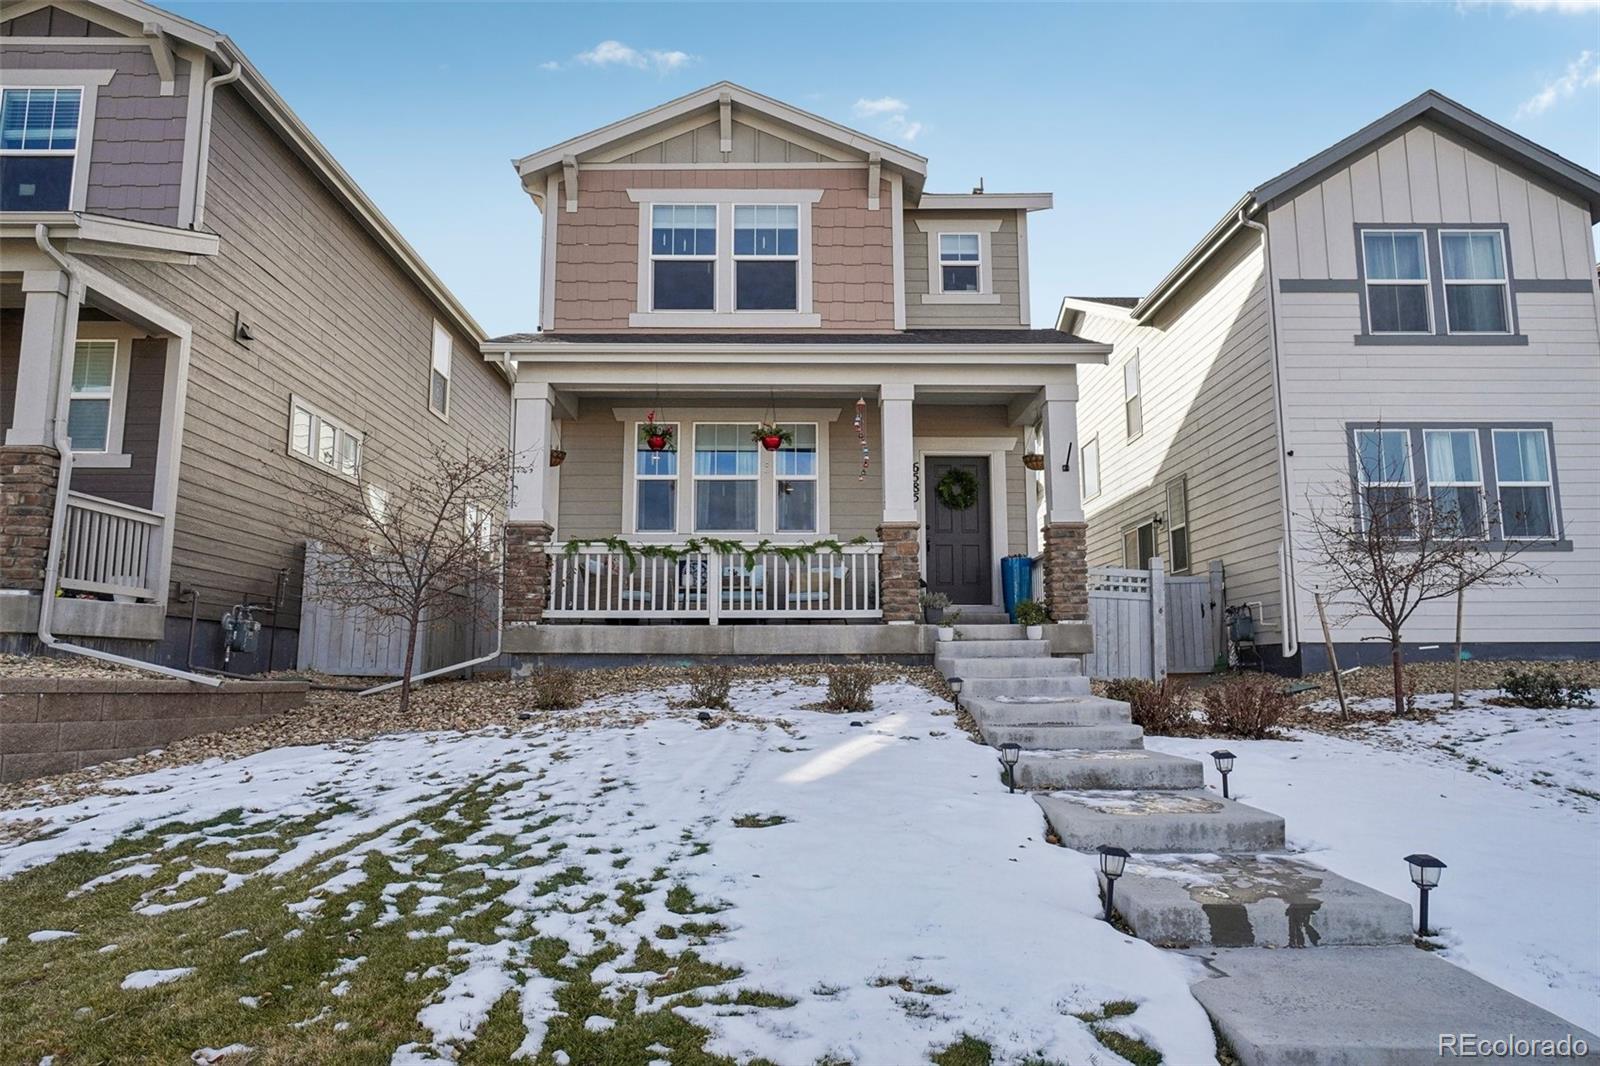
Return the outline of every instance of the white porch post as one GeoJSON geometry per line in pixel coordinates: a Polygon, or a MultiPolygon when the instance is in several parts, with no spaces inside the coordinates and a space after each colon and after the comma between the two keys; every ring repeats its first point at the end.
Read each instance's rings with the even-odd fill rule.
{"type": "Polygon", "coordinates": [[[160,429],[152,494],[152,508],[163,514],[163,521],[152,540],[150,559],[152,570],[151,587],[157,590],[157,603],[167,604],[176,516],[176,504],[181,468],[181,455],[185,417],[188,367],[191,353],[192,337],[187,331],[181,335],[169,338],[166,345],[160,429]]]}
{"type": "Polygon", "coordinates": [[[508,510],[508,523],[545,523],[553,526],[553,516],[547,509],[550,481],[548,474],[554,400],[554,389],[548,382],[520,381],[513,386],[514,462],[517,468],[513,476],[512,496],[508,510]]]}
{"type": "Polygon", "coordinates": [[[1045,385],[1043,408],[1044,450],[1046,461],[1047,513],[1043,536],[1045,578],[1044,585],[1047,606],[1056,622],[1082,622],[1088,619],[1087,582],[1087,531],[1080,490],[1081,453],[1078,447],[1076,415],[1076,381],[1045,385]]]}
{"type": "Polygon", "coordinates": [[[23,273],[22,289],[26,296],[12,424],[6,432],[5,443],[9,445],[37,445],[54,446],[54,423],[61,400],[58,390],[61,373],[60,358],[69,358],[75,339],[81,293],[73,289],[65,272],[57,270],[30,270],[23,273]]]}
{"type": "Polygon", "coordinates": [[[913,409],[915,386],[907,384],[885,384],[880,387],[883,512],[878,534],[884,546],[881,562],[880,593],[883,615],[886,622],[903,624],[915,622],[919,618],[918,595],[920,581],[919,534],[918,515],[913,490],[914,445],[913,440],[913,409]]]}

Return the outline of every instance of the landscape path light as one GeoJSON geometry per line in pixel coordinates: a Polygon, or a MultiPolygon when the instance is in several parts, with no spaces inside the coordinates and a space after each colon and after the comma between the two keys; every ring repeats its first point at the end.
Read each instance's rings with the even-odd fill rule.
{"type": "Polygon", "coordinates": [[[953,676],[947,679],[947,685],[950,689],[953,695],[953,706],[955,710],[960,711],[960,695],[964,683],[962,678],[958,676],[953,676]]]}
{"type": "Polygon", "coordinates": [[[1432,935],[1428,927],[1428,903],[1430,891],[1439,884],[1441,871],[1447,868],[1446,864],[1434,856],[1423,853],[1407,855],[1405,860],[1408,864],[1411,879],[1418,888],[1420,897],[1418,935],[1425,937],[1432,935]]]}
{"type": "Polygon", "coordinates": [[[1015,742],[1007,742],[999,746],[1000,760],[1005,767],[1009,793],[1015,793],[1014,776],[1014,769],[1020,758],[1020,745],[1015,742]]]}
{"type": "Polygon", "coordinates": [[[1222,794],[1225,799],[1230,798],[1228,778],[1233,768],[1235,757],[1233,753],[1224,749],[1220,749],[1210,753],[1222,778],[1222,794]]]}
{"type": "Polygon", "coordinates": [[[1112,921],[1114,888],[1116,880],[1122,876],[1129,854],[1125,849],[1110,845],[1101,845],[1098,849],[1101,874],[1106,878],[1104,918],[1108,923],[1112,921]]]}

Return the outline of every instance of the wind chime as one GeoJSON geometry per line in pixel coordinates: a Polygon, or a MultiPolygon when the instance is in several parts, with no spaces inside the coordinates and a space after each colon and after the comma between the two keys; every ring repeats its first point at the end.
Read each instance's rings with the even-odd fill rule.
{"type": "Polygon", "coordinates": [[[858,476],[858,481],[866,478],[870,465],[870,452],[864,427],[864,414],[866,407],[866,402],[864,398],[858,398],[855,404],[853,423],[861,450],[861,464],[858,476]]]}

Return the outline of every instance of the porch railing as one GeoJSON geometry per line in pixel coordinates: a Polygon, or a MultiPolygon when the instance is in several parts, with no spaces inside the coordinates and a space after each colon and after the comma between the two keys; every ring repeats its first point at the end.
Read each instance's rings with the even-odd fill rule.
{"type": "Polygon", "coordinates": [[[600,545],[553,554],[547,618],[704,619],[714,625],[723,620],[764,619],[843,619],[880,617],[880,542],[792,554],[768,551],[754,554],[677,550],[670,554],[642,555],[637,547],[630,553],[600,545]]]}
{"type": "Polygon", "coordinates": [[[154,599],[157,593],[150,585],[155,568],[150,555],[156,532],[163,525],[163,516],[156,512],[77,492],[69,492],[59,561],[58,584],[62,589],[107,594],[135,599],[154,599]]]}

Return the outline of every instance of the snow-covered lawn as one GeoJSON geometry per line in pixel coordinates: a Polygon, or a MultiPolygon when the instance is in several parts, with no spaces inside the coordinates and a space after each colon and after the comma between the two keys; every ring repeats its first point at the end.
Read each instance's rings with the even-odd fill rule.
{"type": "MultiPolygon", "coordinates": [[[[1292,741],[1227,741],[1238,759],[1229,783],[1234,797],[1285,816],[1290,845],[1331,870],[1411,902],[1417,898],[1402,857],[1417,851],[1434,854],[1449,865],[1430,902],[1430,924],[1443,931],[1444,957],[1592,1031],[1600,1031],[1600,710],[1548,711],[1491,706],[1488,692],[1467,693],[1464,709],[1423,721],[1397,721],[1365,729],[1355,738],[1300,731],[1292,741]]],[[[1204,759],[1217,740],[1160,738],[1147,741],[1155,749],[1204,759]]],[[[1422,697],[1428,707],[1448,707],[1449,697],[1422,697]]],[[[1219,780],[1206,759],[1211,787],[1219,780]]]]}
{"type": "MultiPolygon", "coordinates": [[[[1094,1030],[1137,1037],[1177,1064],[1213,1062],[1213,1032],[1186,988],[1196,963],[1122,935],[1098,920],[1092,858],[1043,844],[1038,807],[998,786],[993,752],[970,742],[932,695],[906,683],[879,684],[873,713],[833,716],[804,708],[822,697],[821,685],[774,682],[735,686],[736,704],[768,722],[703,725],[679,715],[631,728],[393,736],[349,746],[284,749],[119,780],[118,793],[62,806],[0,813],[0,820],[43,820],[29,841],[0,850],[0,1014],[19,1020],[8,1048],[94,1061],[132,1054],[160,1062],[250,1048],[260,1061],[495,1061],[664,1063],[763,1058],[779,1063],[918,1061],[943,1049],[942,1062],[982,1062],[979,1039],[1003,1062],[1119,1063],[1094,1030]],[[29,939],[43,929],[76,936],[29,939]]],[[[1447,841],[1420,840],[1453,862],[1439,913],[1455,929],[1451,892],[1477,877],[1447,841]]],[[[663,709],[679,690],[612,702],[663,709]]],[[[1267,786],[1250,776],[1260,758],[1246,753],[1239,780],[1258,792],[1267,786]]]]}

